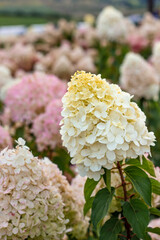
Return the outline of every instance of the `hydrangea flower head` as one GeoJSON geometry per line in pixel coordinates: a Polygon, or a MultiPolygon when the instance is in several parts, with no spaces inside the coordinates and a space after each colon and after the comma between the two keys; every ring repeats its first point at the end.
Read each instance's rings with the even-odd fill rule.
{"type": "Polygon", "coordinates": [[[159,91],[159,79],[157,74],[154,68],[140,55],[135,53],[129,52],[125,57],[125,58],[122,65],[121,64],[120,73],[121,71],[120,83],[122,88],[130,93],[135,95],[135,97],[140,98],[145,97],[143,98],[156,100],[158,99],[159,91]]]}
{"type": "Polygon", "coordinates": [[[4,149],[0,154],[0,239],[4,240],[13,239],[20,240],[29,239],[42,239],[52,240],[50,239],[60,240],[64,236],[66,229],[66,222],[63,212],[63,204],[61,196],[56,187],[50,186],[47,179],[44,175],[41,167],[40,160],[33,156],[23,139],[18,139],[17,143],[20,144],[14,149],[4,149]]]}
{"type": "Polygon", "coordinates": [[[47,75],[43,73],[38,73],[38,72],[33,74],[27,75],[17,84],[9,89],[6,96],[5,101],[6,106],[11,110],[11,117],[13,121],[25,122],[30,123],[40,114],[44,112],[47,105],[54,99],[61,99],[64,94],[66,91],[66,84],[56,77],[57,76],[51,75],[47,75]]]}
{"type": "Polygon", "coordinates": [[[122,13],[113,7],[111,6],[107,6],[109,7],[104,8],[97,18],[97,28],[98,32],[101,37],[107,37],[108,40],[113,41],[117,41],[121,40],[125,38],[127,33],[127,25],[124,17],[122,13]]]}
{"type": "Polygon", "coordinates": [[[68,91],[64,96],[62,100],[63,104],[63,109],[62,114],[63,118],[61,122],[61,132],[63,143],[70,153],[72,158],[72,163],[77,165],[80,175],[98,180],[100,176],[104,172],[103,168],[111,169],[113,165],[116,161],[120,161],[126,158],[135,158],[142,155],[146,152],[150,152],[150,145],[154,145],[155,138],[153,132],[148,132],[145,122],[146,118],[143,112],[139,108],[136,103],[132,102],[130,94],[122,91],[118,85],[110,84],[99,75],[83,72],[76,72],[68,84],[68,91]]]}

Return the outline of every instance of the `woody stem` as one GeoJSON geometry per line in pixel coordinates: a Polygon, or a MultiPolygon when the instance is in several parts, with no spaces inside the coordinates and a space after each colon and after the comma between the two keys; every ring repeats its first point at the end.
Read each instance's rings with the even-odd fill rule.
{"type": "MultiPolygon", "coordinates": [[[[122,168],[121,164],[118,162],[117,163],[117,167],[121,178],[122,184],[124,195],[124,201],[128,201],[126,186],[126,183],[123,175],[122,168]]],[[[130,225],[127,220],[128,219],[124,218],[126,231],[127,233],[127,239],[130,240],[131,240],[131,229],[130,225]]]]}

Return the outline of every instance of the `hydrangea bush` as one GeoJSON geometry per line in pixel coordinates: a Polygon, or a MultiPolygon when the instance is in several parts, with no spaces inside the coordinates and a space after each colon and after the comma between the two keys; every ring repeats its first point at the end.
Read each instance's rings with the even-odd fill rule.
{"type": "Polygon", "coordinates": [[[117,85],[110,84],[99,75],[83,72],[76,72],[68,86],[68,90],[63,99],[63,106],[61,126],[61,132],[63,143],[70,153],[72,158],[71,162],[77,166],[79,172],[82,177],[88,177],[84,187],[84,195],[85,201],[84,210],[84,214],[91,214],[91,223],[89,229],[91,229],[91,239],[110,240],[115,239],[150,239],[149,232],[159,234],[160,228],[152,228],[148,226],[152,214],[155,216],[160,216],[160,211],[156,208],[159,203],[153,204],[154,202],[159,201],[158,195],[160,194],[159,189],[160,185],[158,177],[155,174],[154,164],[146,157],[146,153],[150,155],[150,146],[154,146],[155,137],[153,132],[149,132],[146,126],[146,117],[137,104],[131,101],[131,96],[127,93],[123,92],[117,85]]]}

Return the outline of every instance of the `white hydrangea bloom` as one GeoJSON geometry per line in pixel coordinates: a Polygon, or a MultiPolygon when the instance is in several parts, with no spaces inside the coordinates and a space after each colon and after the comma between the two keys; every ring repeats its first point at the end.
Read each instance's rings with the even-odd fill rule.
{"type": "Polygon", "coordinates": [[[108,40],[115,41],[123,40],[126,36],[127,32],[127,23],[124,18],[122,13],[113,7],[111,6],[107,6],[109,7],[104,8],[97,18],[97,30],[100,36],[103,37],[107,37],[108,40]]]}
{"type": "Polygon", "coordinates": [[[53,239],[57,240],[61,240],[65,234],[67,221],[64,216],[63,211],[63,207],[64,207],[61,196],[56,187],[50,186],[47,179],[44,175],[41,167],[40,160],[39,160],[31,154],[23,139],[18,139],[18,146],[14,149],[9,150],[5,149],[0,153],[0,240],[36,239],[49,240],[53,239]]]}
{"type": "Polygon", "coordinates": [[[150,153],[150,145],[154,145],[155,136],[154,136],[153,132],[148,132],[145,122],[146,118],[143,112],[139,108],[136,103],[132,102],[130,94],[122,91],[117,85],[108,83],[105,79],[101,79],[101,76],[83,72],[77,72],[68,84],[68,91],[64,96],[62,100],[63,104],[63,109],[62,114],[63,118],[61,122],[61,133],[64,146],[68,149],[72,158],[72,163],[77,165],[78,170],[81,176],[87,176],[96,180],[98,180],[104,172],[103,168],[111,169],[114,162],[120,161],[126,158],[135,158],[142,155],[146,152],[150,153]]]}
{"type": "Polygon", "coordinates": [[[145,97],[143,98],[156,100],[158,99],[159,91],[159,79],[155,69],[138,54],[130,52],[125,56],[123,63],[120,68],[120,74],[121,72],[120,80],[120,84],[123,89],[127,91],[131,94],[135,95],[135,97],[140,98],[145,97]]]}

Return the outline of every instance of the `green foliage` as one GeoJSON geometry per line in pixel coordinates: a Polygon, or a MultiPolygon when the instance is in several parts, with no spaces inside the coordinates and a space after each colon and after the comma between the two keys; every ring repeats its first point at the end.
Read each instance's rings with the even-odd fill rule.
{"type": "Polygon", "coordinates": [[[98,50],[98,57],[96,63],[97,68],[99,73],[101,74],[103,78],[111,79],[113,83],[118,83],[119,77],[120,77],[119,68],[123,61],[124,57],[127,53],[129,50],[128,46],[123,44],[124,45],[119,44],[115,42],[111,42],[106,45],[107,46],[102,46],[98,44],[96,47],[98,50]]]}
{"type": "Polygon", "coordinates": [[[85,216],[92,207],[93,201],[94,201],[94,197],[91,197],[87,200],[86,200],[83,211],[84,215],[85,216]]]}
{"type": "Polygon", "coordinates": [[[150,208],[149,210],[151,214],[155,215],[160,217],[160,210],[159,210],[156,208],[150,208]]]}
{"type": "Polygon", "coordinates": [[[133,229],[133,232],[140,238],[144,239],[144,235],[148,224],[150,219],[149,218],[149,211],[146,205],[139,199],[131,199],[130,202],[125,202],[123,206],[123,213],[129,223],[133,229]]]}
{"type": "Polygon", "coordinates": [[[118,236],[118,235],[120,232],[122,228],[121,226],[121,222],[118,218],[113,216],[112,218],[111,218],[107,221],[106,222],[103,226],[100,232],[100,240],[117,240],[118,236]]]}
{"type": "Polygon", "coordinates": [[[103,188],[97,193],[93,202],[92,209],[91,220],[93,224],[95,231],[97,228],[97,226],[106,215],[108,211],[109,207],[113,197],[115,190],[114,188],[111,188],[111,192],[109,192],[107,188],[103,188]]]}
{"type": "Polygon", "coordinates": [[[151,178],[150,179],[152,187],[152,192],[158,195],[160,195],[160,182],[155,179],[151,178]]]}
{"type": "MultiPolygon", "coordinates": [[[[63,148],[59,148],[55,149],[55,155],[52,160],[55,164],[57,164],[59,168],[63,173],[66,172],[70,174],[71,176],[75,176],[74,175],[70,168],[70,162],[71,158],[67,151],[63,148]]],[[[52,150],[49,151],[52,152],[52,150]]]]}
{"type": "Polygon", "coordinates": [[[148,232],[154,233],[160,235],[160,228],[159,227],[153,228],[149,227],[145,230],[148,232]]]}
{"type": "MultiPolygon", "coordinates": [[[[21,137],[22,138],[24,138],[25,129],[23,125],[22,127],[17,128],[16,131],[14,138],[16,140],[21,137]]],[[[17,145],[16,142],[15,145],[17,145]]]]}
{"type": "Polygon", "coordinates": [[[4,112],[3,111],[4,105],[2,101],[0,101],[0,113],[4,112]]]}
{"type": "Polygon", "coordinates": [[[86,200],[84,207],[84,214],[85,216],[91,207],[92,209],[92,205],[93,203],[94,197],[91,197],[91,195],[99,181],[94,181],[94,179],[91,179],[87,178],[84,188],[84,192],[85,202],[86,200]]]}
{"type": "Polygon", "coordinates": [[[99,181],[94,181],[94,179],[91,179],[87,178],[84,188],[84,196],[86,201],[89,199],[91,195],[99,181]]]}
{"type": "Polygon", "coordinates": [[[129,159],[126,163],[129,165],[133,165],[143,169],[144,170],[148,172],[151,176],[155,177],[154,165],[153,162],[143,156],[142,159],[142,165],[139,159],[129,159]]]}
{"type": "Polygon", "coordinates": [[[0,16],[0,26],[11,25],[22,25],[22,24],[27,26],[33,24],[44,24],[48,22],[50,20],[44,17],[36,17],[32,16],[28,17],[24,16],[6,16],[2,15],[4,16],[0,16]]]}
{"type": "Polygon", "coordinates": [[[139,168],[135,166],[128,166],[130,167],[126,167],[124,170],[127,176],[132,183],[135,189],[149,206],[151,206],[151,183],[149,178],[145,172],[139,168]]]}
{"type": "Polygon", "coordinates": [[[111,170],[105,169],[105,174],[104,172],[103,178],[107,188],[109,191],[110,193],[111,191],[111,170]]]}
{"type": "Polygon", "coordinates": [[[142,110],[145,114],[147,118],[146,117],[147,123],[146,121],[149,131],[153,131],[156,137],[156,142],[154,147],[152,147],[152,159],[155,165],[160,167],[160,150],[159,152],[160,146],[160,121],[159,123],[160,115],[160,94],[159,92],[159,97],[158,101],[141,99],[141,100],[138,101],[138,104],[142,110]]]}

